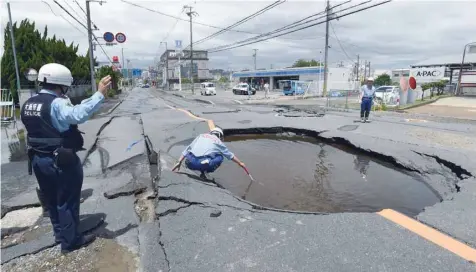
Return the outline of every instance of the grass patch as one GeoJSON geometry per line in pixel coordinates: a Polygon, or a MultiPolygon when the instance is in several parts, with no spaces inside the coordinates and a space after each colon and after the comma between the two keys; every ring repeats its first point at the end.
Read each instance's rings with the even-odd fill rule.
{"type": "Polygon", "coordinates": [[[441,98],[451,97],[453,95],[449,94],[444,94],[442,95],[436,95],[431,98],[430,98],[423,100],[420,99],[415,101],[414,103],[396,107],[395,110],[403,110],[412,108],[425,105],[430,104],[436,101],[441,98]]]}

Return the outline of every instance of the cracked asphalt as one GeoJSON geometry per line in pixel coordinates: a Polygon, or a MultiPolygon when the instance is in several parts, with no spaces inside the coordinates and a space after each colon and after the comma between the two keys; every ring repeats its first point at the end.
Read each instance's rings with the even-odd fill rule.
{"type": "MultiPolygon", "coordinates": [[[[476,233],[476,149],[475,124],[434,120],[415,121],[407,115],[394,113],[374,115],[372,124],[356,124],[356,112],[327,112],[323,114],[307,114],[314,110],[313,105],[282,108],[279,113],[274,106],[237,104],[224,101],[208,104],[156,90],[157,89],[132,89],[114,110],[82,125],[80,129],[85,132],[85,152],[79,154],[85,167],[84,190],[88,190],[81,205],[81,231],[97,233],[100,241],[65,259],[59,255],[46,218],[39,218],[32,226],[2,229],[2,271],[283,271],[475,271],[476,233]],[[375,213],[318,213],[282,210],[259,206],[234,195],[215,182],[199,180],[195,173],[183,169],[179,174],[170,171],[177,157],[176,147],[210,129],[208,120],[225,129],[225,134],[277,132],[288,131],[310,135],[328,143],[339,143],[356,152],[361,152],[387,162],[398,168],[413,172],[441,198],[441,202],[427,208],[412,219],[404,220],[387,210],[375,213]],[[419,221],[429,227],[420,227],[419,221]]],[[[35,178],[26,174],[26,162],[2,163],[2,219],[8,213],[39,206],[35,178]]],[[[248,165],[252,173],[260,165],[248,165]]]]}

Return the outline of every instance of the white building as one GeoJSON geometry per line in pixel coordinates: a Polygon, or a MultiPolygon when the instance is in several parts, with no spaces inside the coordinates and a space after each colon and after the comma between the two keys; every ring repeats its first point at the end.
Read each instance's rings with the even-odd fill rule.
{"type": "MultiPolygon", "coordinates": [[[[282,80],[295,80],[312,82],[315,89],[314,92],[322,93],[322,89],[324,77],[324,67],[314,66],[316,67],[306,67],[292,68],[278,69],[262,70],[237,72],[233,73],[232,78],[235,83],[242,82],[255,83],[259,84],[263,82],[270,84],[270,89],[280,89],[279,82],[282,80]]],[[[354,90],[356,87],[354,80],[353,82],[352,70],[348,68],[329,68],[328,81],[328,91],[337,90],[354,90]]]]}

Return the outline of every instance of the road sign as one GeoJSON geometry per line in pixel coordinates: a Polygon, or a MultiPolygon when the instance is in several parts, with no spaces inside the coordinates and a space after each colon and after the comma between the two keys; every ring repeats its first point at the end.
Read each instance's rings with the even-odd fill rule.
{"type": "Polygon", "coordinates": [[[417,85],[416,87],[417,83],[415,77],[414,78],[413,76],[409,78],[408,83],[409,81],[409,86],[412,90],[416,89],[417,85]]]}
{"type": "Polygon", "coordinates": [[[113,42],[115,38],[113,33],[109,32],[105,32],[103,35],[103,38],[106,42],[111,43],[113,42]]]}
{"type": "Polygon", "coordinates": [[[114,60],[112,61],[116,63],[120,61],[119,60],[118,56],[113,56],[112,60],[114,60]]]}
{"type": "Polygon", "coordinates": [[[182,47],[182,41],[180,40],[175,40],[175,46],[177,50],[180,50],[182,47]]]}
{"type": "Polygon", "coordinates": [[[120,32],[116,34],[115,38],[118,43],[124,43],[126,41],[126,37],[125,34],[124,34],[120,32]]]}

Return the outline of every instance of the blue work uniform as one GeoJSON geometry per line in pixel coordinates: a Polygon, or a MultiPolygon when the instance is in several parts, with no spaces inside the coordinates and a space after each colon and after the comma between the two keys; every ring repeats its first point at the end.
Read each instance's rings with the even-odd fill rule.
{"type": "Polygon", "coordinates": [[[228,150],[228,149],[218,137],[214,135],[208,133],[199,135],[181,154],[186,158],[186,166],[190,169],[208,173],[213,172],[220,166],[224,159],[224,157],[230,160],[234,159],[234,154],[228,150]]]}
{"type": "Polygon", "coordinates": [[[370,89],[367,85],[365,85],[361,87],[362,98],[361,107],[361,118],[368,118],[369,114],[370,113],[373,100],[373,98],[376,88],[372,85],[370,89]]]}
{"type": "Polygon", "coordinates": [[[81,162],[76,152],[83,149],[83,139],[77,125],[86,122],[91,115],[99,109],[104,99],[101,93],[97,92],[88,99],[82,101],[80,105],[73,106],[69,98],[65,96],[58,96],[55,92],[43,89],[36,95],[28,99],[23,106],[21,112],[21,119],[28,133],[27,140],[30,163],[38,182],[43,198],[44,204],[48,210],[54,233],[56,242],[61,243],[61,250],[70,250],[82,242],[84,236],[78,231],[80,198],[83,179],[83,171],[81,162]],[[60,155],[58,150],[65,151],[66,156],[60,155]]]}

